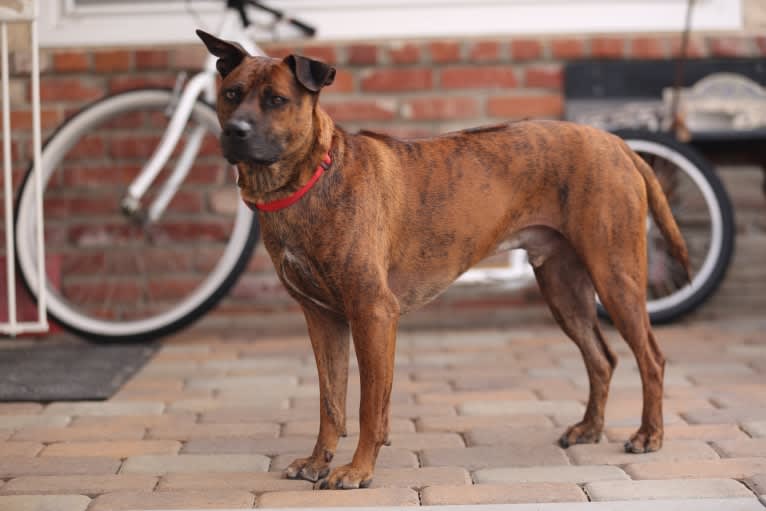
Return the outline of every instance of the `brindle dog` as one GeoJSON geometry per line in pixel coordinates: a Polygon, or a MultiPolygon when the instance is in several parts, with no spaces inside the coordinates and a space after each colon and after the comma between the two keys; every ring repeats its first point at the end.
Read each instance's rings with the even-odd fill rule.
{"type": "Polygon", "coordinates": [[[650,167],[617,137],[590,127],[555,121],[525,121],[467,130],[423,140],[403,140],[366,131],[351,135],[338,127],[318,105],[319,90],[333,82],[335,69],[323,63],[293,54],[283,59],[250,56],[238,45],[198,32],[210,52],[219,58],[216,65],[223,79],[217,106],[224,157],[237,165],[241,198],[258,212],[265,246],[285,287],[303,308],[318,370],[320,393],[320,426],[315,448],[309,457],[295,460],[286,470],[286,477],[318,481],[319,488],[358,488],[370,484],[379,448],[387,441],[397,325],[400,315],[431,300],[472,265],[501,249],[526,248],[541,290],[558,324],[580,349],[588,372],[590,392],[584,420],[568,428],[559,441],[562,446],[600,441],[609,382],[617,361],[599,328],[594,301],[595,291],[637,359],[643,386],[643,410],[640,428],[624,446],[628,452],[641,453],[660,449],[663,437],[662,405],[664,358],[651,330],[645,304],[647,269],[645,220],[650,209],[674,255],[689,272],[686,247],[661,188],[650,167]],[[339,437],[344,435],[350,332],[359,365],[361,390],[359,442],[351,463],[329,471],[339,437]],[[331,158],[324,175],[316,169],[327,153],[331,158]],[[296,201],[286,207],[278,201],[296,201]]]}

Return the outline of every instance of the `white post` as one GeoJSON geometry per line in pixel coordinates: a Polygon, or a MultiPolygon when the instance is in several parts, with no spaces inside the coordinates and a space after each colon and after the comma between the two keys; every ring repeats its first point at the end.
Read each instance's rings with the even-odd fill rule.
{"type": "Polygon", "coordinates": [[[43,332],[48,330],[46,302],[46,281],[44,247],[44,237],[41,163],[41,134],[39,80],[39,54],[37,18],[39,10],[37,0],[25,0],[18,11],[6,6],[0,6],[0,45],[2,49],[0,60],[2,111],[4,201],[6,241],[6,261],[8,316],[7,322],[0,324],[0,331],[14,336],[23,332],[43,332]],[[30,29],[32,125],[32,144],[35,194],[35,204],[38,282],[38,319],[33,322],[18,322],[17,315],[15,257],[15,236],[13,202],[14,197],[12,164],[10,112],[11,108],[9,87],[10,73],[9,66],[8,23],[23,23],[29,23],[30,29]]]}
{"type": "Polygon", "coordinates": [[[9,65],[8,61],[9,55],[7,23],[3,21],[0,25],[0,44],[2,48],[2,55],[0,69],[2,76],[2,101],[3,157],[6,248],[6,268],[8,315],[8,325],[9,333],[16,335],[16,311],[14,250],[13,207],[12,165],[11,150],[10,106],[9,87],[9,65]]]}
{"type": "Polygon", "coordinates": [[[46,265],[44,241],[44,221],[41,161],[41,133],[40,110],[39,57],[38,26],[38,0],[33,0],[33,19],[30,25],[31,58],[32,62],[31,77],[31,86],[33,121],[33,148],[35,189],[37,228],[36,236],[37,242],[38,280],[37,306],[38,312],[38,322],[41,329],[48,330],[46,301],[47,297],[46,277],[46,265]]]}

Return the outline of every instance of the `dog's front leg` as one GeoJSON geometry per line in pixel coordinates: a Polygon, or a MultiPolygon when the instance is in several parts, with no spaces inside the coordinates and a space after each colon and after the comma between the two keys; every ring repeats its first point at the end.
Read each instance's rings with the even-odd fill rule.
{"type": "Polygon", "coordinates": [[[358,444],[351,463],[334,469],[318,486],[323,489],[330,488],[350,489],[370,486],[379,448],[386,442],[388,431],[389,408],[394,368],[396,330],[398,325],[399,311],[398,302],[390,292],[380,293],[374,303],[359,305],[352,315],[351,328],[359,367],[361,391],[360,410],[360,434],[358,444]]]}
{"type": "Polygon", "coordinates": [[[325,477],[329,472],[329,465],[334,455],[339,437],[346,435],[345,422],[349,356],[349,326],[345,320],[327,311],[305,305],[304,312],[317,367],[320,392],[320,423],[318,437],[312,454],[307,458],[296,459],[285,470],[286,478],[303,479],[315,482],[325,477]]]}

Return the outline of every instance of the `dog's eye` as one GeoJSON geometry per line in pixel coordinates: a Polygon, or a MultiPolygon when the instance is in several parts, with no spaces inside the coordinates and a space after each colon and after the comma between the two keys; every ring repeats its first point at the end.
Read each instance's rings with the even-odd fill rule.
{"type": "Polygon", "coordinates": [[[226,100],[232,102],[238,102],[240,99],[241,95],[241,91],[237,89],[229,89],[225,91],[224,91],[223,95],[226,100]]]}
{"type": "Polygon", "coordinates": [[[286,103],[287,99],[284,97],[276,95],[272,95],[269,99],[269,103],[273,106],[280,106],[286,103]]]}

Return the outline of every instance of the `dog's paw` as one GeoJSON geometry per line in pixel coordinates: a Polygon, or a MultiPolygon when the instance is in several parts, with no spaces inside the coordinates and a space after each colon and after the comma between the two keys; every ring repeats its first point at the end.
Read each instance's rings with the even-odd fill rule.
{"type": "Polygon", "coordinates": [[[356,468],[351,463],[334,469],[327,478],[323,479],[315,484],[314,489],[349,489],[368,488],[372,481],[372,470],[356,468]]]}
{"type": "Polygon", "coordinates": [[[284,471],[285,477],[289,479],[301,479],[316,482],[328,475],[330,471],[329,463],[323,459],[316,459],[312,457],[295,459],[284,471]]]}
{"type": "Polygon", "coordinates": [[[624,445],[625,451],[629,453],[634,453],[638,454],[658,451],[662,447],[663,439],[663,434],[662,430],[651,432],[647,432],[644,428],[640,428],[624,445]]]}
{"type": "Polygon", "coordinates": [[[583,421],[568,428],[566,432],[559,438],[559,445],[564,448],[568,448],[570,445],[600,443],[603,428],[592,423],[583,421]]]}

